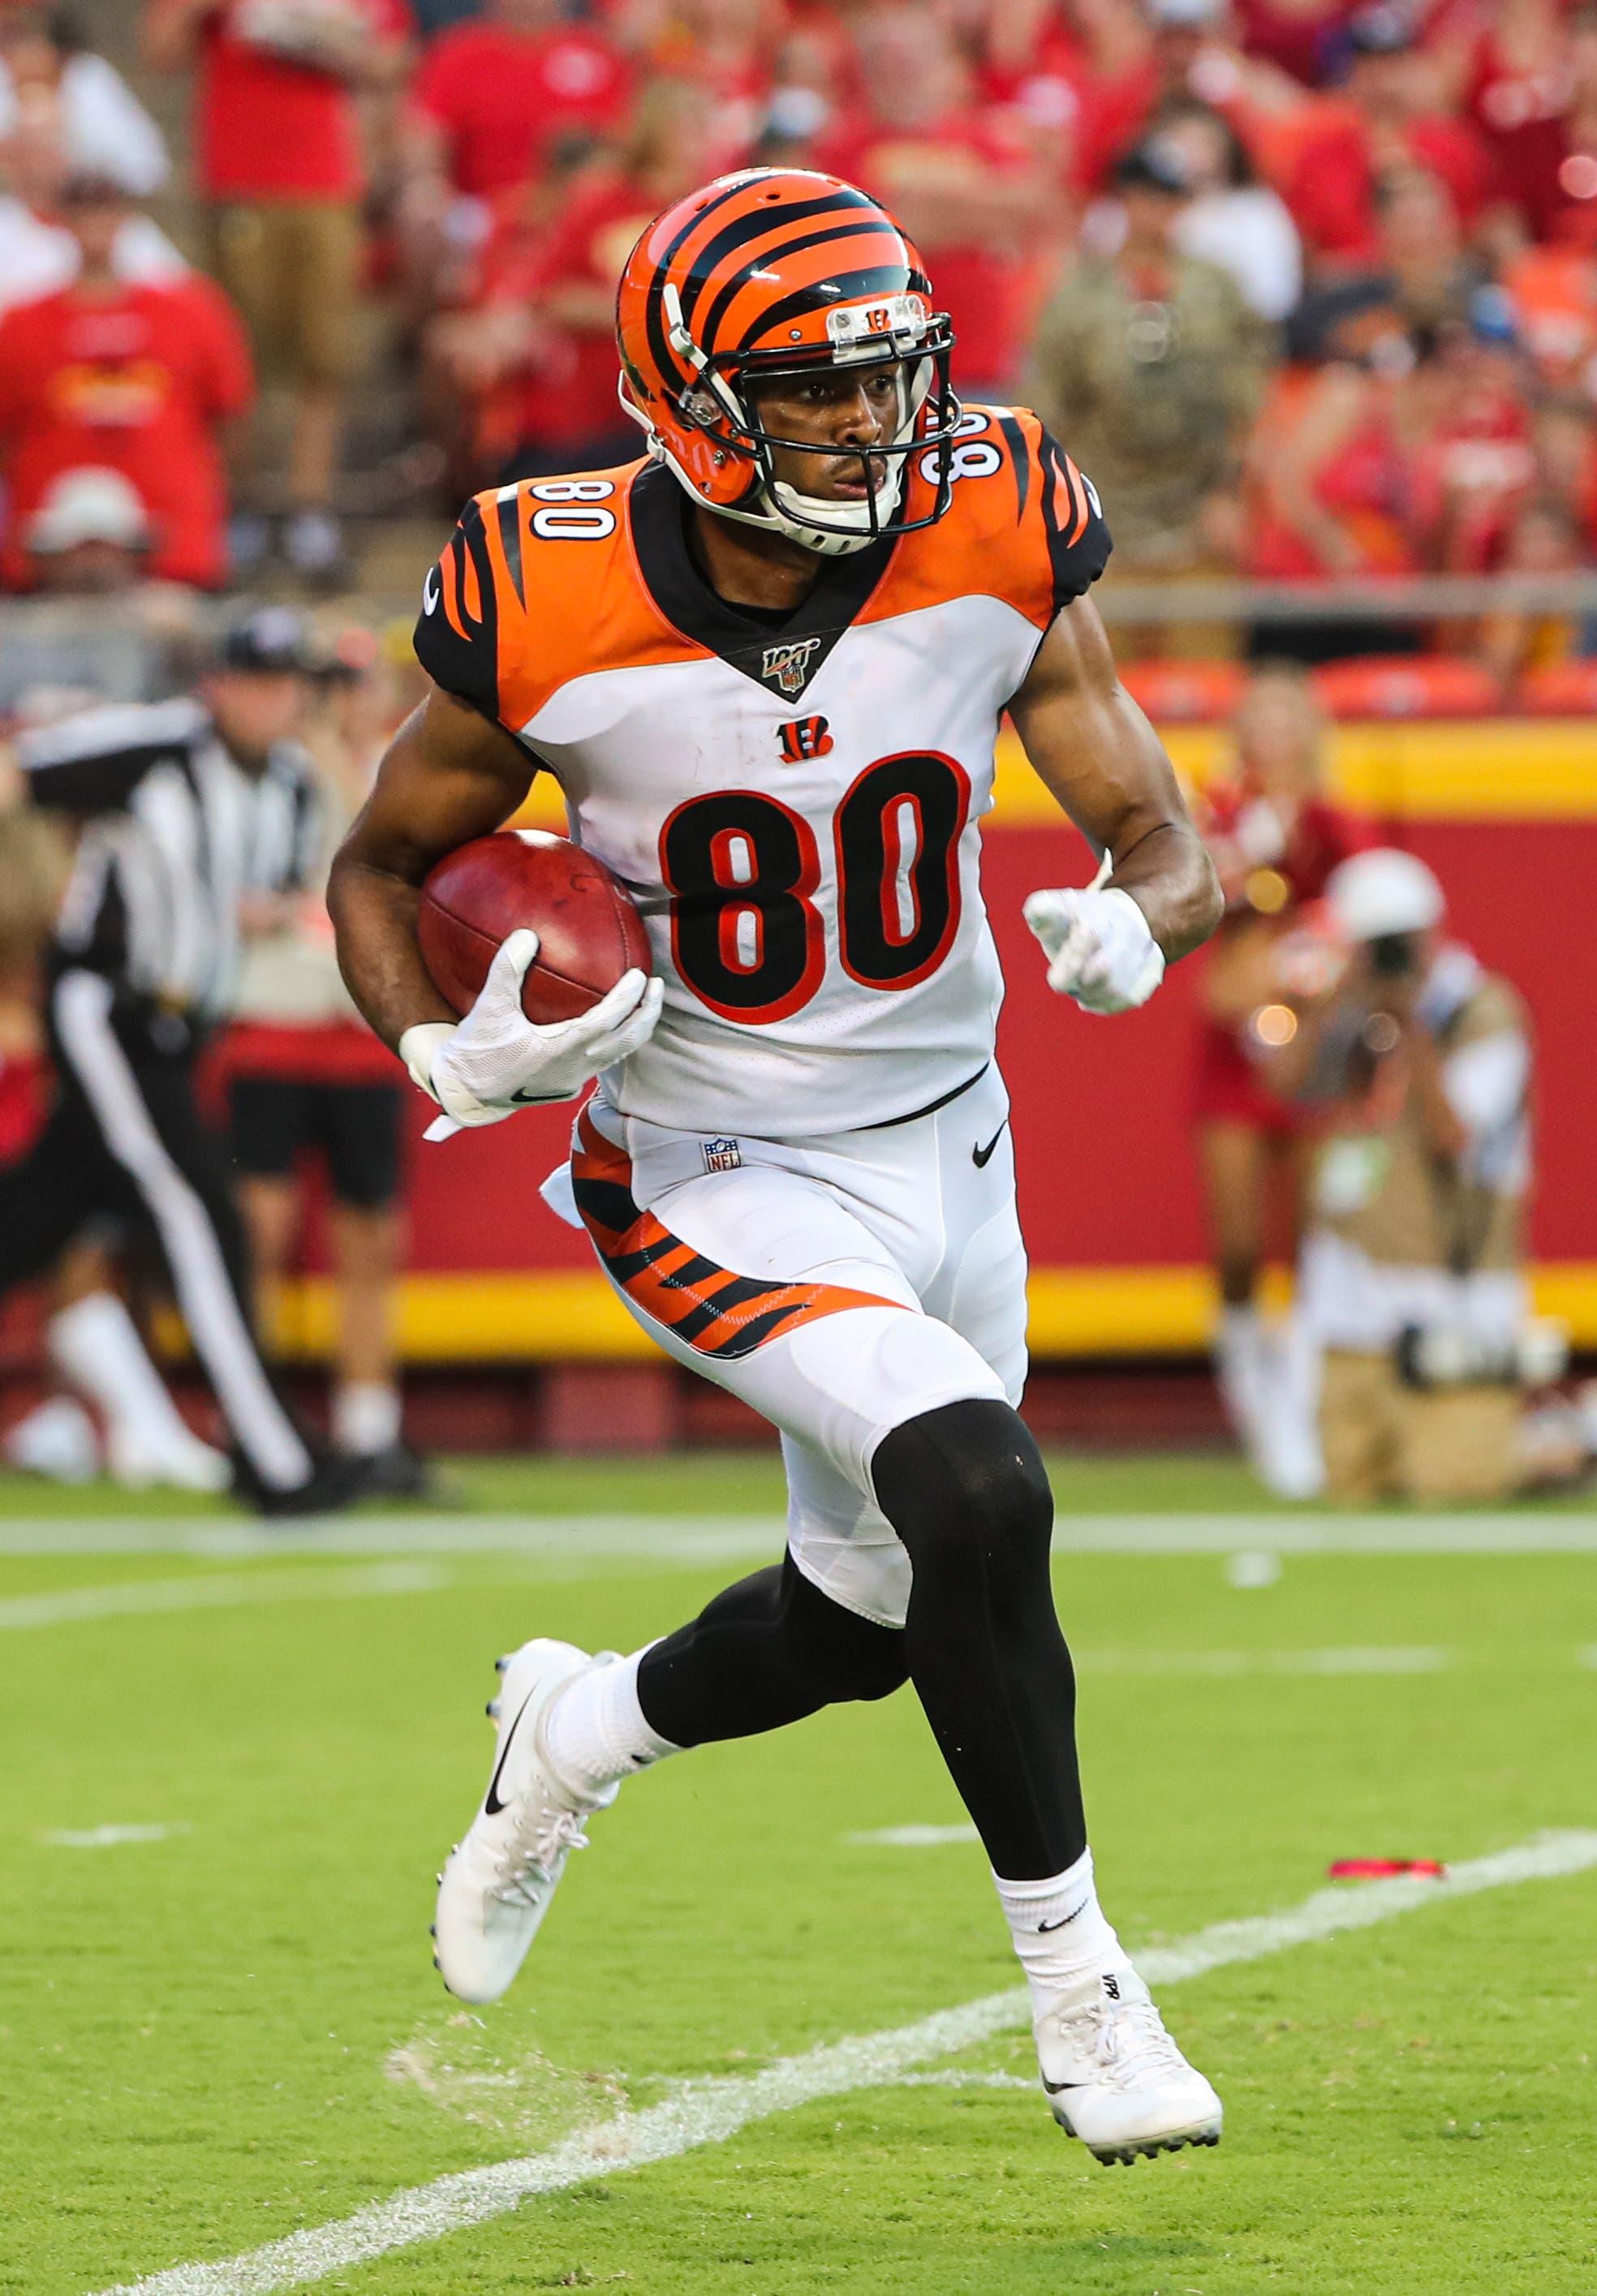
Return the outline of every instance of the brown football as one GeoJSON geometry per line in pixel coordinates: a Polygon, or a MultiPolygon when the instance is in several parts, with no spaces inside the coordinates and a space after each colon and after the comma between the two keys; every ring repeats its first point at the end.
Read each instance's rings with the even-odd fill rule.
{"type": "Polygon", "coordinates": [[[625,889],[607,866],[566,840],[546,832],[511,830],[476,839],[448,855],[431,870],[422,888],[417,915],[417,940],[437,989],[458,1014],[473,1004],[500,944],[514,931],[530,926],[540,936],[539,954],[523,980],[523,1009],[533,1023],[547,1024],[577,1017],[603,997],[630,968],[653,970],[645,923],[625,889]]]}

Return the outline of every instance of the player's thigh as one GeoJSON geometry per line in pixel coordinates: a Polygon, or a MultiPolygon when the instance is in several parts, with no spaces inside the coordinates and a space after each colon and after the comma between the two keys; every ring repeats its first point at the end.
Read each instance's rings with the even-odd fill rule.
{"type": "Polygon", "coordinates": [[[938,1117],[934,1186],[941,1235],[941,1260],[919,1292],[923,1307],[963,1338],[992,1370],[1010,1404],[1018,1404],[1026,1379],[1027,1261],[1018,1218],[1014,1155],[1007,1093],[995,1070],[971,1093],[938,1117]]]}
{"type": "Polygon", "coordinates": [[[380,1082],[325,1084],[316,1088],[317,1131],[326,1159],[333,1193],[337,1203],[357,1211],[377,1212],[391,1209],[399,1189],[402,1095],[399,1086],[380,1082]]]}
{"type": "Polygon", "coordinates": [[[787,1540],[796,1565],[807,1578],[840,1606],[882,1625],[901,1629],[907,1618],[913,1572],[909,1554],[873,1497],[815,1444],[784,1432],[781,1440],[787,1487],[787,1540]]]}
{"type": "Polygon", "coordinates": [[[1003,1393],[1001,1382],[965,1338],[923,1311],[910,1283],[881,1239],[827,1186],[790,1168],[755,1164],[700,1177],[663,1191],[645,1210],[636,1202],[632,1167],[623,1150],[602,1140],[584,1119],[584,1138],[572,1169],[576,1199],[607,1272],[633,1315],[669,1353],[738,1396],[786,1433],[812,1447],[865,1498],[870,1497],[869,1463],[877,1445],[893,1426],[951,1401],[1003,1393]]]}

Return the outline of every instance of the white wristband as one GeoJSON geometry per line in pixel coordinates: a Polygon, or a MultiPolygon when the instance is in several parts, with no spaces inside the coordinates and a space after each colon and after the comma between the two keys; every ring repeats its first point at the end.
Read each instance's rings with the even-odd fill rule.
{"type": "Polygon", "coordinates": [[[396,1051],[416,1085],[441,1106],[441,1099],[432,1081],[432,1066],[440,1046],[455,1034],[454,1024],[436,1022],[414,1024],[402,1032],[396,1051]]]}

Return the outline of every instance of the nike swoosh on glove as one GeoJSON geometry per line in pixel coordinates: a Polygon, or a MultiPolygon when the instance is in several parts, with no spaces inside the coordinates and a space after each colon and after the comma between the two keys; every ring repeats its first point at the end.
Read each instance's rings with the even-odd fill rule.
{"type": "Polygon", "coordinates": [[[1070,995],[1087,1012],[1107,1016],[1142,1005],[1152,996],[1165,976],[1165,962],[1140,906],[1124,890],[1043,890],[1031,895],[1023,906],[1025,921],[1050,958],[1049,984],[1057,993],[1070,995]]]}
{"type": "Polygon", "coordinates": [[[405,1031],[398,1049],[416,1081],[438,1102],[445,1115],[428,1128],[427,1138],[446,1138],[454,1129],[498,1122],[527,1105],[567,1101],[578,1095],[601,1070],[638,1051],[652,1035],[660,1017],[664,983],[634,967],[586,1014],[543,1026],[528,1021],[520,1003],[524,976],[539,953],[539,937],[529,928],[509,934],[497,953],[474,1004],[458,1024],[421,1023],[405,1031]]]}

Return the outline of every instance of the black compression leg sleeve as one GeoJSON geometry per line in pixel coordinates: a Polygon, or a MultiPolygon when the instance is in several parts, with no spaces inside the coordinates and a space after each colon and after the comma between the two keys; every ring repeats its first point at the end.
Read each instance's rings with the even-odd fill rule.
{"type": "Polygon", "coordinates": [[[833,1702],[885,1697],[908,1679],[904,1634],[863,1619],[831,1601],[801,1574],[789,1554],[782,1564],[761,1570],[719,1595],[695,1620],[650,1649],[639,1662],[637,1693],[649,1726],[679,1748],[754,1734],[786,1726],[833,1702]]]}
{"type": "Polygon", "coordinates": [[[1040,1456],[1021,1419],[1005,1403],[972,1399],[932,1411],[893,1430],[878,1446],[871,1466],[878,1503],[910,1554],[914,1574],[905,1636],[910,1673],[951,1773],[999,1875],[1014,1882],[1050,1877],[1076,1862],[1087,1841],[1074,1742],[1074,1673],[1054,1607],[1049,1565],[1053,1501],[1040,1456]]]}

